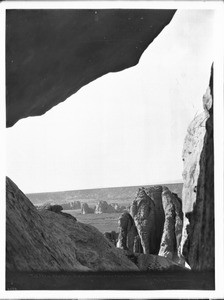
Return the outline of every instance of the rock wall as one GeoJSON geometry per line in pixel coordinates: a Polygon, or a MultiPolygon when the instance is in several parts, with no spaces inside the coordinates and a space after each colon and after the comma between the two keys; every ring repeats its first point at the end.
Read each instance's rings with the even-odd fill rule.
{"type": "Polygon", "coordinates": [[[212,67],[210,80],[208,89],[203,97],[203,102],[204,112],[193,120],[188,129],[187,135],[185,139],[183,154],[184,167],[183,178],[184,182],[183,189],[183,204],[184,222],[181,246],[182,253],[192,269],[199,270],[214,270],[214,156],[213,133],[213,73],[213,67],[212,67]]]}
{"type": "Polygon", "coordinates": [[[31,116],[41,115],[76,92],[86,84],[109,72],[117,72],[136,65],[144,51],[148,46],[171,20],[176,10],[136,9],[101,9],[45,10],[16,10],[8,9],[6,13],[6,122],[8,128],[16,123],[19,119],[31,116]]]}
{"type": "Polygon", "coordinates": [[[116,249],[97,229],[92,226],[80,223],[73,218],[68,218],[63,214],[57,213],[47,210],[38,211],[29,200],[8,177],[6,180],[6,267],[8,271],[100,271],[105,270],[109,271],[122,270],[138,270],[137,266],[133,263],[124,255],[122,250],[116,249]]]}

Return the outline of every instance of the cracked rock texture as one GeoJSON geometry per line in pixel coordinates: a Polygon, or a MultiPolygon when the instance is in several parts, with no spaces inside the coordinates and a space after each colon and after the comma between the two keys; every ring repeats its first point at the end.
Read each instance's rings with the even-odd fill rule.
{"type": "Polygon", "coordinates": [[[8,271],[97,271],[106,270],[110,271],[121,270],[138,270],[137,266],[133,263],[124,255],[123,250],[118,249],[109,242],[97,229],[92,226],[80,223],[73,218],[68,218],[62,214],[46,210],[38,211],[29,200],[9,178],[6,178],[6,267],[8,271]]]}
{"type": "Polygon", "coordinates": [[[136,65],[144,51],[148,46],[171,20],[176,10],[140,9],[77,9],[61,10],[53,9],[49,10],[35,9],[24,10],[8,9],[6,13],[6,123],[7,127],[13,126],[19,119],[43,114],[57,104],[65,100],[84,86],[94,80],[110,72],[117,72],[136,65]]]}
{"type": "Polygon", "coordinates": [[[213,133],[213,67],[212,67],[210,80],[208,89],[203,97],[203,102],[204,112],[198,116],[196,116],[190,125],[185,140],[183,152],[184,169],[183,174],[183,204],[184,222],[181,246],[182,253],[190,267],[195,270],[214,270],[214,156],[213,133]]]}

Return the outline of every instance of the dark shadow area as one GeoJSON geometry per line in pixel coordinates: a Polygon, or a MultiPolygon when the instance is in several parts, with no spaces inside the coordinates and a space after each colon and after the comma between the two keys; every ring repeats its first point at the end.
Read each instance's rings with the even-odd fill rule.
{"type": "Polygon", "coordinates": [[[170,289],[175,290],[215,290],[215,279],[214,272],[175,271],[175,272],[168,271],[158,272],[160,271],[155,272],[88,272],[90,273],[79,272],[6,272],[6,290],[166,290],[170,289]]]}

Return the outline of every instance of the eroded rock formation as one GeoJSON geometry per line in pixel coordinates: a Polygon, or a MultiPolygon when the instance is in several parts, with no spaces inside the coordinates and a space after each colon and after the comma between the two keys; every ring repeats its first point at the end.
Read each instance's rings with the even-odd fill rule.
{"type": "Polygon", "coordinates": [[[132,204],[130,209],[131,215],[127,212],[123,213],[120,217],[118,223],[120,232],[119,233],[117,247],[127,250],[133,253],[140,253],[148,251],[148,254],[158,254],[162,256],[167,257],[176,261],[180,262],[180,243],[182,232],[182,223],[183,217],[181,205],[181,201],[176,194],[171,192],[166,186],[153,186],[148,188],[140,188],[135,199],[132,204]]]}
{"type": "Polygon", "coordinates": [[[122,9],[102,9],[98,10],[94,9],[82,10],[75,9],[63,10],[20,10],[7,10],[6,15],[6,120],[7,128],[16,123],[19,119],[31,116],[41,115],[76,92],[84,85],[109,72],[117,72],[137,64],[143,52],[162,30],[171,20],[176,10],[122,9]]]}
{"type": "Polygon", "coordinates": [[[184,183],[183,190],[183,206],[184,220],[183,235],[181,243],[182,252],[187,262],[192,269],[201,270],[214,270],[214,163],[213,128],[213,68],[212,68],[209,86],[203,98],[203,102],[204,112],[193,120],[188,129],[187,135],[185,139],[183,154],[184,167],[183,176],[184,183]]]}
{"type": "Polygon", "coordinates": [[[116,248],[95,228],[89,225],[80,223],[73,219],[68,219],[62,214],[47,210],[38,211],[30,201],[8,177],[6,180],[6,266],[8,271],[85,271],[92,270],[96,271],[103,270],[138,270],[137,266],[133,263],[124,255],[122,250],[116,248]]]}
{"type": "Polygon", "coordinates": [[[165,220],[162,238],[159,253],[160,256],[166,257],[172,260],[179,261],[180,259],[180,244],[182,232],[183,220],[182,208],[181,201],[176,194],[172,193],[167,187],[163,187],[162,198],[162,202],[165,215],[165,220]]]}
{"type": "Polygon", "coordinates": [[[87,203],[86,204],[85,202],[81,204],[81,213],[84,214],[93,214],[95,210],[93,208],[89,207],[87,203]]]}
{"type": "Polygon", "coordinates": [[[99,201],[96,206],[95,210],[95,214],[108,213],[115,213],[117,212],[115,208],[111,205],[109,204],[105,201],[99,201]]]}
{"type": "Polygon", "coordinates": [[[134,221],[132,217],[128,212],[123,212],[118,221],[119,229],[119,234],[117,243],[117,247],[122,249],[131,251],[132,252],[134,251],[134,247],[136,236],[138,236],[138,234],[134,221]]]}
{"type": "Polygon", "coordinates": [[[155,205],[153,201],[146,193],[144,188],[140,188],[138,191],[136,198],[132,203],[130,211],[135,223],[136,228],[141,241],[141,244],[143,249],[143,253],[145,254],[154,253],[155,251],[155,205]]]}

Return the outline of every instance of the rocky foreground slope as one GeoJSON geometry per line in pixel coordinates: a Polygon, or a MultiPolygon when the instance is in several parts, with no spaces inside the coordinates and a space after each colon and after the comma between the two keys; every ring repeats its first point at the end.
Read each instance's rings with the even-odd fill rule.
{"type": "Polygon", "coordinates": [[[121,250],[115,248],[95,227],[77,222],[75,218],[71,218],[63,214],[47,210],[38,211],[29,200],[8,177],[6,180],[6,266],[8,271],[22,270],[47,271],[91,271],[108,270],[112,271],[119,270],[138,270],[137,266],[126,257],[121,250]]]}

